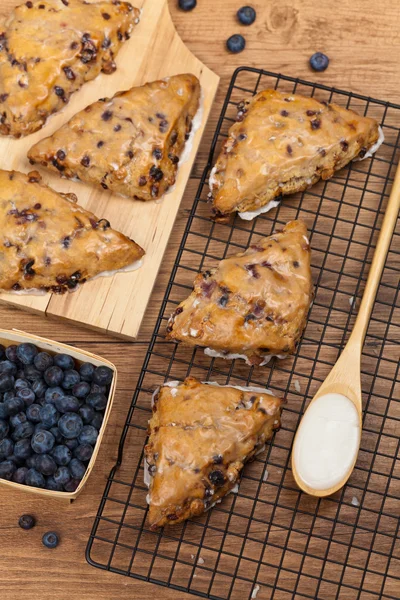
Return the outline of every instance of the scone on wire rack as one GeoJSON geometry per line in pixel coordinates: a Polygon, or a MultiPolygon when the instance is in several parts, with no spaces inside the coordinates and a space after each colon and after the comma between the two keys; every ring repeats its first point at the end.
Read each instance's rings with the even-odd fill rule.
{"type": "Polygon", "coordinates": [[[269,89],[259,93],[252,98],[239,103],[236,123],[231,126],[228,137],[210,175],[210,185],[214,214],[218,219],[237,211],[243,219],[250,220],[278,205],[282,196],[305,190],[321,179],[328,179],[355,158],[366,158],[376,151],[384,139],[383,132],[375,119],[362,116],[350,109],[296,94],[288,94],[269,89]]]}
{"type": "Polygon", "coordinates": [[[272,235],[258,240],[245,251],[222,260],[216,267],[197,275],[194,284],[194,289],[190,296],[179,305],[169,320],[167,328],[167,338],[189,346],[202,346],[208,355],[230,359],[241,358],[251,365],[265,365],[274,355],[282,358],[294,352],[304,330],[313,293],[310,263],[311,255],[306,226],[302,221],[292,221],[272,235]]]}
{"type": "Polygon", "coordinates": [[[154,397],[152,418],[149,422],[149,441],[145,448],[146,474],[145,480],[149,488],[148,498],[150,527],[154,529],[169,524],[175,524],[200,515],[210,508],[236,487],[244,464],[264,449],[265,443],[280,426],[282,401],[264,388],[221,386],[211,383],[202,383],[191,376],[182,383],[170,382],[162,386],[154,397]]]}

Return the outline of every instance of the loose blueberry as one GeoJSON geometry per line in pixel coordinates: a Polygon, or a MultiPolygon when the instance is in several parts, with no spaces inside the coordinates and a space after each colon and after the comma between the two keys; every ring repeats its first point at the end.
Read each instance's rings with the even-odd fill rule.
{"type": "Polygon", "coordinates": [[[41,380],[37,380],[32,383],[32,390],[37,398],[39,399],[44,398],[45,394],[45,393],[48,388],[46,384],[43,379],[39,379],[41,380]]]}
{"type": "Polygon", "coordinates": [[[72,394],[76,397],[80,399],[84,399],[90,392],[90,386],[88,382],[82,381],[78,383],[72,388],[72,394]]]}
{"type": "Polygon", "coordinates": [[[76,458],[73,458],[70,462],[68,466],[70,472],[73,478],[78,479],[82,479],[86,471],[86,466],[81,461],[76,458]]]}
{"type": "Polygon", "coordinates": [[[235,34],[231,36],[227,39],[226,45],[228,50],[232,53],[239,53],[244,50],[246,44],[245,40],[243,36],[239,34],[235,34]]]}
{"type": "Polygon", "coordinates": [[[181,10],[185,11],[189,11],[193,10],[196,6],[197,4],[197,0],[178,0],[178,5],[181,10]]]}
{"type": "Polygon", "coordinates": [[[19,519],[18,523],[21,528],[25,530],[29,530],[33,528],[35,526],[36,522],[35,518],[33,516],[29,515],[22,515],[19,519]]]}
{"type": "Polygon", "coordinates": [[[0,463],[0,479],[12,480],[11,479],[16,469],[16,466],[13,461],[9,460],[7,460],[0,463]]]}
{"type": "Polygon", "coordinates": [[[48,431],[38,431],[32,436],[31,444],[32,448],[36,453],[41,454],[49,453],[52,449],[54,445],[55,441],[54,436],[48,431]]]}
{"type": "Polygon", "coordinates": [[[26,475],[28,471],[28,467],[19,467],[14,473],[12,477],[12,481],[19,484],[24,484],[25,482],[26,475]]]}
{"type": "Polygon", "coordinates": [[[64,379],[61,385],[62,385],[63,389],[70,390],[77,384],[80,382],[80,376],[78,372],[74,370],[67,370],[64,374],[64,379]]]}
{"type": "Polygon", "coordinates": [[[0,440],[3,440],[7,435],[9,431],[9,424],[4,419],[0,419],[0,440]]]}
{"type": "Polygon", "coordinates": [[[329,58],[324,54],[320,52],[315,52],[311,57],[309,61],[311,67],[314,71],[321,72],[326,70],[329,64],[329,58]]]}
{"type": "Polygon", "coordinates": [[[62,388],[57,386],[58,387],[49,387],[45,393],[45,401],[46,403],[55,404],[56,399],[65,396],[65,392],[62,388]]]}
{"type": "Polygon", "coordinates": [[[15,443],[14,450],[14,456],[21,460],[25,460],[29,458],[31,456],[32,452],[31,446],[31,442],[29,438],[25,438],[20,440],[19,440],[15,443]]]}
{"type": "Polygon", "coordinates": [[[95,369],[93,377],[93,381],[98,385],[103,386],[109,385],[111,383],[113,376],[113,370],[108,367],[104,366],[100,366],[95,369]]]}
{"type": "Polygon", "coordinates": [[[92,381],[95,368],[91,363],[83,363],[80,368],[79,371],[82,380],[87,382],[91,382],[92,381]]]}
{"type": "MultiPolygon", "coordinates": [[[[27,421],[27,417],[25,413],[24,412],[20,412],[10,418],[10,424],[11,424],[13,428],[15,428],[19,425],[27,421]]],[[[1,423],[0,425],[0,438],[1,436],[1,423]]]]}
{"type": "Polygon", "coordinates": [[[104,394],[98,393],[92,393],[90,394],[89,394],[86,400],[88,405],[92,407],[93,409],[98,410],[103,410],[106,408],[107,402],[107,398],[104,394]]]}
{"type": "Polygon", "coordinates": [[[95,428],[95,429],[100,430],[103,420],[103,414],[99,412],[96,412],[90,424],[95,428]]]}
{"type": "Polygon", "coordinates": [[[34,365],[26,365],[24,368],[24,378],[26,378],[29,382],[33,383],[35,381],[42,379],[43,374],[34,367],[34,365]]]}
{"type": "Polygon", "coordinates": [[[83,428],[83,422],[80,416],[75,413],[66,413],[58,420],[58,426],[62,434],[65,438],[70,439],[77,438],[81,432],[83,428]]]}
{"type": "Polygon", "coordinates": [[[65,396],[57,399],[56,398],[55,405],[57,409],[60,413],[74,412],[78,412],[80,406],[80,402],[76,397],[72,396],[65,396]]]}
{"type": "Polygon", "coordinates": [[[43,535],[42,539],[43,545],[47,547],[48,548],[53,549],[57,547],[59,543],[59,538],[56,532],[48,532],[43,535]]]}
{"type": "Polygon", "coordinates": [[[239,9],[237,13],[237,17],[240,23],[247,26],[251,25],[255,21],[256,17],[256,12],[253,7],[248,6],[244,6],[239,9]]]}
{"type": "Polygon", "coordinates": [[[50,428],[50,431],[53,435],[55,439],[56,444],[61,444],[63,440],[63,437],[58,427],[56,426],[54,426],[50,428]]]}
{"type": "Polygon", "coordinates": [[[94,409],[90,406],[86,404],[85,404],[80,407],[78,412],[82,419],[85,424],[89,424],[91,422],[95,415],[95,413],[94,409]]]}
{"type": "Polygon", "coordinates": [[[80,444],[74,451],[74,457],[83,462],[87,462],[90,460],[93,453],[93,447],[89,444],[80,444]]]}
{"type": "Polygon", "coordinates": [[[56,483],[62,486],[64,486],[70,481],[71,477],[71,475],[69,469],[65,466],[60,466],[54,474],[54,479],[56,483]]]}
{"type": "Polygon", "coordinates": [[[28,343],[21,343],[17,348],[16,354],[18,359],[25,365],[29,365],[33,364],[35,356],[38,354],[38,349],[34,344],[28,343]]]}
{"type": "Polygon", "coordinates": [[[26,485],[39,488],[44,488],[45,486],[45,480],[42,474],[34,468],[30,468],[32,469],[29,469],[26,475],[25,481],[26,485]]]}
{"type": "Polygon", "coordinates": [[[36,469],[41,473],[46,476],[54,475],[57,469],[57,465],[54,459],[51,455],[45,454],[39,454],[36,460],[36,469]]]}
{"type": "Polygon", "coordinates": [[[0,459],[4,459],[7,458],[13,454],[14,448],[14,444],[10,438],[4,438],[4,439],[0,441],[0,459]]]}
{"type": "Polygon", "coordinates": [[[52,387],[59,386],[62,384],[64,377],[64,372],[59,366],[55,365],[48,368],[44,373],[44,378],[47,385],[52,387]]]}
{"type": "Polygon", "coordinates": [[[22,423],[15,428],[11,436],[11,438],[15,441],[21,440],[23,439],[30,438],[34,433],[34,424],[29,421],[25,421],[27,422],[22,423]]]}
{"type": "Polygon", "coordinates": [[[53,404],[46,404],[40,408],[40,415],[41,421],[43,425],[50,429],[52,427],[57,425],[59,418],[59,413],[56,408],[53,404]]]}
{"type": "Polygon", "coordinates": [[[75,368],[75,363],[73,358],[69,355],[61,353],[62,354],[56,354],[54,357],[54,364],[64,370],[70,370],[75,368]]]}
{"type": "Polygon", "coordinates": [[[80,444],[89,444],[94,446],[97,440],[98,435],[98,431],[91,425],[85,425],[82,430],[79,436],[78,435],[78,440],[80,444]]]}
{"type": "Polygon", "coordinates": [[[26,416],[28,420],[35,424],[39,423],[41,419],[40,415],[40,411],[41,407],[39,404],[33,404],[29,405],[26,411],[26,416]]]}
{"type": "Polygon", "coordinates": [[[53,476],[50,476],[46,478],[46,489],[53,491],[63,491],[63,487],[61,484],[57,484],[53,476]]]}
{"type": "Polygon", "coordinates": [[[5,360],[0,362],[0,375],[8,375],[6,374],[13,376],[17,375],[17,371],[18,371],[17,367],[15,363],[9,360],[5,360]]]}
{"type": "Polygon", "coordinates": [[[80,483],[80,481],[79,479],[71,478],[64,486],[64,490],[67,492],[74,492],[78,487],[80,483]]]}
{"type": "Polygon", "coordinates": [[[29,387],[29,382],[26,380],[22,378],[19,378],[15,381],[14,388],[17,391],[21,389],[29,387]]]}
{"type": "Polygon", "coordinates": [[[21,389],[17,391],[16,397],[22,400],[26,406],[29,406],[34,403],[36,398],[35,394],[33,390],[26,387],[21,389]]]}
{"type": "Polygon", "coordinates": [[[4,375],[0,375],[0,392],[5,392],[12,389],[14,385],[15,380],[13,376],[8,374],[2,374],[4,375]]]}
{"type": "Polygon", "coordinates": [[[9,416],[12,416],[20,412],[24,409],[24,402],[22,399],[15,397],[11,397],[13,398],[8,399],[4,402],[7,412],[9,416]]]}
{"type": "Polygon", "coordinates": [[[54,364],[53,357],[46,352],[40,352],[35,356],[34,361],[34,365],[38,370],[43,372],[45,371],[54,364]]]}
{"type": "Polygon", "coordinates": [[[79,443],[77,438],[74,438],[70,439],[65,439],[64,441],[64,445],[68,448],[73,451],[74,449],[78,447],[79,443]]]}
{"type": "Polygon", "coordinates": [[[51,454],[58,466],[66,466],[70,461],[72,457],[72,453],[70,449],[65,445],[57,445],[52,450],[51,454]]]}

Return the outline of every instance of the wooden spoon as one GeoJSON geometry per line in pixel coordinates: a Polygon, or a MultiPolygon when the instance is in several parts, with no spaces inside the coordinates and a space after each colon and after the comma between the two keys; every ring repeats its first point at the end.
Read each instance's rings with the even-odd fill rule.
{"type": "Polygon", "coordinates": [[[297,485],[305,492],[313,496],[322,497],[330,495],[343,487],[354,469],[360,445],[362,424],[361,353],[370,317],[395,226],[400,207],[400,166],[398,166],[382,226],[359,311],[352,333],[340,357],[308,407],[299,425],[294,441],[292,455],[292,470],[297,485]],[[327,394],[336,394],[326,398],[327,394]]]}

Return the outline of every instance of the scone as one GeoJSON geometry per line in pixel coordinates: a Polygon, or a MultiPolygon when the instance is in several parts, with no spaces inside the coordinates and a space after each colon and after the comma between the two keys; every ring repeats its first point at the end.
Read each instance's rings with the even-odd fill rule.
{"type": "Polygon", "coordinates": [[[185,345],[206,347],[205,354],[227,358],[244,358],[248,364],[266,364],[272,356],[284,357],[294,351],[304,329],[313,293],[310,265],[310,250],[305,224],[299,220],[287,224],[282,230],[260,240],[245,251],[222,260],[216,268],[197,275],[192,294],[180,304],[170,319],[167,328],[167,339],[180,341],[185,345]]]}
{"type": "Polygon", "coordinates": [[[26,175],[18,172],[0,171],[0,290],[17,292],[25,290],[38,290],[59,293],[74,289],[96,275],[127,268],[137,268],[144,253],[143,249],[124,235],[112,229],[108,221],[97,217],[73,202],[77,201],[75,194],[61,194],[40,183],[40,176],[36,171],[26,175]]]}
{"type": "Polygon", "coordinates": [[[91,3],[81,0],[29,0],[14,9],[0,35],[0,134],[18,137],[27,135],[41,128],[49,115],[62,109],[68,101],[72,93],[79,89],[85,82],[94,79],[100,72],[111,73],[116,69],[114,59],[124,40],[128,39],[134,26],[139,20],[140,11],[127,2],[116,0],[107,0],[91,3]]]}
{"type": "Polygon", "coordinates": [[[28,156],[31,162],[43,165],[69,178],[76,177],[84,181],[127,196],[145,200],[159,199],[174,182],[179,160],[194,117],[199,107],[200,84],[197,78],[190,74],[181,74],[118,93],[113,98],[100,100],[77,114],[50,137],[40,141],[30,149],[28,156]]]}
{"type": "Polygon", "coordinates": [[[239,388],[202,383],[190,376],[183,383],[173,382],[162,386],[155,398],[152,417],[149,423],[150,437],[145,452],[149,476],[149,521],[152,529],[169,524],[175,524],[201,514],[216,503],[236,486],[244,464],[264,448],[265,443],[279,427],[282,401],[266,389],[258,388],[239,388]]]}
{"type": "Polygon", "coordinates": [[[305,190],[321,178],[326,180],[356,157],[363,157],[383,142],[383,134],[375,120],[334,104],[329,104],[295,94],[289,95],[273,90],[265,90],[238,105],[237,122],[231,126],[228,137],[210,175],[210,184],[214,215],[221,216],[238,211],[242,218],[250,220],[262,212],[266,212],[278,204],[277,197],[305,190]]]}

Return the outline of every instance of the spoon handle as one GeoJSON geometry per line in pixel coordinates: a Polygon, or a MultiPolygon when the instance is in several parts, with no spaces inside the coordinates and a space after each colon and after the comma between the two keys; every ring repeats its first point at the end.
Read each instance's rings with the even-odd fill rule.
{"type": "Polygon", "coordinates": [[[385,264],[393,233],[395,228],[400,207],[400,162],[396,171],[395,177],[386,210],[379,237],[374,254],[362,300],[357,317],[349,342],[360,344],[361,347],[363,344],[381,277],[385,264]]]}

